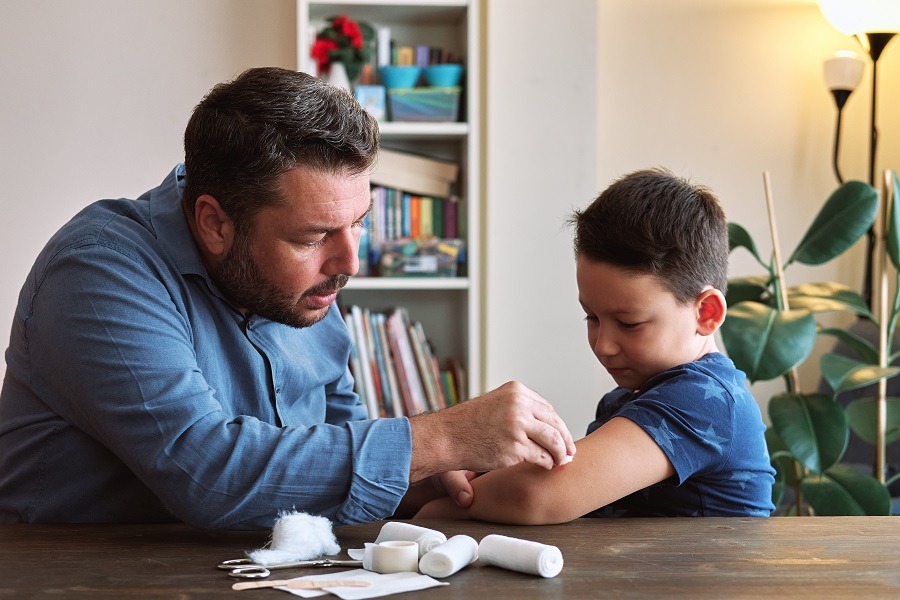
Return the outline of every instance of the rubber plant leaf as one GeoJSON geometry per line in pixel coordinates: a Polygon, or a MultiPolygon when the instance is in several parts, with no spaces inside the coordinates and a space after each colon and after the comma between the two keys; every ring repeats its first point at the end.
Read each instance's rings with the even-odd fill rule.
{"type": "Polygon", "coordinates": [[[861,294],[846,285],[832,282],[825,282],[821,283],[808,283],[788,288],[788,302],[791,309],[805,309],[815,313],[834,311],[847,311],[874,320],[874,318],[861,294]]]}
{"type": "Polygon", "coordinates": [[[752,254],[759,264],[768,269],[766,263],[762,261],[754,242],[748,231],[743,227],[737,223],[729,222],[727,225],[728,229],[729,245],[729,252],[741,247],[745,248],[752,254]]]}
{"type": "Polygon", "coordinates": [[[891,497],[884,485],[874,478],[859,472],[845,465],[838,465],[829,469],[820,476],[810,476],[801,481],[801,491],[817,516],[889,516],[891,511],[891,497]]]}
{"type": "MultiPolygon", "coordinates": [[[[852,401],[847,405],[845,410],[851,430],[863,440],[873,445],[877,443],[877,398],[861,398],[852,401]]],[[[887,412],[885,441],[887,445],[900,439],[900,397],[886,397],[887,412]]]]}
{"type": "Polygon", "coordinates": [[[888,255],[895,269],[900,269],[900,213],[898,213],[898,196],[900,196],[900,180],[896,171],[892,171],[893,183],[893,191],[888,224],[888,231],[886,241],[886,247],[888,255]]]}
{"type": "Polygon", "coordinates": [[[727,306],[732,306],[745,301],[754,301],[764,304],[768,303],[764,300],[769,294],[768,284],[770,280],[767,276],[750,276],[748,277],[736,278],[728,280],[728,285],[726,297],[727,306]]]}
{"type": "Polygon", "coordinates": [[[848,249],[867,231],[874,221],[878,205],[878,193],[873,187],[860,181],[848,181],[836,189],[828,199],[788,260],[785,266],[795,262],[810,265],[816,265],[828,262],[848,249]]]}
{"type": "Polygon", "coordinates": [[[845,451],[850,436],[844,409],[825,394],[802,394],[782,393],[771,397],[768,410],[773,427],[788,449],[800,463],[813,472],[820,474],[838,462],[845,451]]]}
{"type": "MultiPolygon", "coordinates": [[[[795,466],[796,462],[790,458],[782,454],[771,459],[773,466],[783,478],[783,484],[792,487],[796,485],[797,481],[795,466]]],[[[777,453],[782,452],[789,452],[787,447],[778,435],[773,427],[769,426],[765,432],[765,437],[769,454],[771,458],[777,453]]],[[[776,505],[779,503],[773,501],[776,505]]]]}
{"type": "Polygon", "coordinates": [[[877,364],[879,359],[878,351],[871,342],[861,336],[846,330],[838,328],[824,328],[819,330],[819,335],[829,335],[836,338],[854,352],[859,360],[864,363],[873,364],[877,364]]]}
{"type": "Polygon", "coordinates": [[[836,396],[843,392],[867,386],[883,378],[890,378],[900,373],[900,367],[880,367],[876,365],[864,363],[854,359],[833,353],[826,353],[820,357],[820,370],[824,379],[828,382],[836,396]]]}
{"type": "Polygon", "coordinates": [[[757,302],[742,302],[728,308],[726,319],[721,328],[722,339],[728,354],[737,367],[745,373],[751,382],[769,380],[780,376],[805,360],[812,350],[816,336],[816,323],[812,314],[804,310],[781,311],[757,302]]]}

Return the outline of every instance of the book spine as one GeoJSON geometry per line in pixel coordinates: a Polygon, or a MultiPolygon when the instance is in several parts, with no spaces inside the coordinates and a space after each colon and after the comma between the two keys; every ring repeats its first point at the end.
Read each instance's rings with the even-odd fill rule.
{"type": "Polygon", "coordinates": [[[384,358],[385,379],[387,380],[392,404],[391,411],[395,417],[399,417],[405,414],[403,399],[401,393],[396,370],[387,331],[385,325],[385,314],[378,313],[374,315],[375,319],[374,324],[378,334],[378,338],[382,348],[382,354],[384,358]]]}
{"type": "Polygon", "coordinates": [[[394,414],[393,401],[387,375],[387,370],[380,337],[380,333],[376,325],[378,314],[369,312],[367,315],[367,324],[372,344],[371,351],[375,358],[375,367],[377,375],[377,383],[380,387],[381,393],[380,411],[382,416],[389,417],[400,416],[394,414]]]}
{"type": "Polygon", "coordinates": [[[356,345],[359,355],[360,368],[362,375],[362,384],[365,390],[365,401],[369,418],[377,418],[380,414],[378,403],[378,399],[371,370],[371,364],[367,350],[368,346],[365,337],[365,330],[363,324],[363,320],[362,311],[359,306],[354,305],[350,307],[355,333],[356,345]]]}
{"type": "Polygon", "coordinates": [[[448,239],[455,239],[459,237],[458,232],[458,198],[452,196],[444,199],[444,237],[448,239]]]}
{"type": "Polygon", "coordinates": [[[394,325],[402,360],[410,389],[416,414],[426,411],[428,407],[426,395],[410,342],[408,331],[409,320],[405,308],[399,307],[394,310],[395,319],[394,325]]]}
{"type": "Polygon", "coordinates": [[[348,312],[344,312],[343,317],[351,340],[350,357],[350,365],[351,371],[354,381],[354,389],[363,404],[367,406],[368,413],[368,405],[365,393],[362,374],[355,329],[352,315],[348,312]]]}
{"type": "Polygon", "coordinates": [[[369,368],[372,379],[372,387],[373,389],[379,416],[385,416],[384,405],[384,399],[382,390],[380,372],[378,368],[377,361],[374,351],[374,342],[370,325],[370,312],[367,307],[362,310],[361,324],[363,329],[364,341],[366,345],[366,352],[369,362],[369,368]]]}

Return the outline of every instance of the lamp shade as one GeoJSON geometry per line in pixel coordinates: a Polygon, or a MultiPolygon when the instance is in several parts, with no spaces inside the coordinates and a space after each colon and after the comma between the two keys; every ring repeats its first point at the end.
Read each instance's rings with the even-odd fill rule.
{"type": "Polygon", "coordinates": [[[818,0],[819,8],[828,21],[839,30],[848,35],[856,35],[868,33],[895,33],[900,32],[900,1],[896,0],[818,0]]]}
{"type": "Polygon", "coordinates": [[[830,90],[844,90],[852,92],[859,84],[863,75],[864,61],[857,59],[855,53],[846,51],[842,51],[837,53],[834,57],[825,61],[824,66],[824,76],[826,84],[830,90]]]}

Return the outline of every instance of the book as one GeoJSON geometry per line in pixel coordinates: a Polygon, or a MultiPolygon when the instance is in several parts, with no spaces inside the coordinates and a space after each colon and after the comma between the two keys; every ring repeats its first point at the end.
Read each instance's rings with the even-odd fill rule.
{"type": "Polygon", "coordinates": [[[378,333],[377,337],[381,347],[385,372],[385,379],[387,380],[391,399],[391,412],[396,418],[405,414],[402,397],[400,391],[400,386],[391,353],[390,344],[385,326],[385,315],[381,313],[377,313],[373,315],[375,329],[378,333]]]}
{"type": "Polygon", "coordinates": [[[417,237],[430,237],[434,235],[433,228],[433,210],[432,206],[433,202],[433,198],[426,196],[422,196],[419,200],[419,223],[420,221],[419,231],[420,235],[417,237]]]}
{"type": "Polygon", "coordinates": [[[413,154],[395,151],[383,148],[379,152],[378,159],[369,177],[373,184],[396,189],[413,194],[443,197],[450,195],[452,186],[457,180],[459,169],[458,164],[413,154]]]}
{"type": "Polygon", "coordinates": [[[388,317],[389,328],[396,339],[402,365],[410,390],[411,402],[414,412],[408,412],[409,416],[429,410],[424,388],[408,334],[409,319],[405,308],[399,307],[394,309],[388,317]]]}
{"type": "Polygon", "coordinates": [[[380,416],[378,391],[376,392],[372,371],[372,365],[368,352],[369,345],[366,339],[365,328],[363,324],[363,313],[359,306],[353,305],[350,309],[354,331],[355,345],[358,351],[362,383],[361,387],[364,391],[364,397],[369,417],[374,418],[380,416]]]}
{"type": "Polygon", "coordinates": [[[451,196],[443,200],[443,220],[444,226],[443,237],[450,239],[458,238],[458,209],[459,199],[455,196],[451,196]]]}
{"type": "Polygon", "coordinates": [[[350,357],[350,365],[351,371],[354,381],[354,387],[361,401],[367,408],[368,413],[369,407],[365,394],[365,389],[363,383],[363,379],[361,363],[359,358],[358,345],[356,338],[355,328],[352,315],[348,312],[344,312],[343,317],[351,340],[350,357]]]}
{"type": "Polygon", "coordinates": [[[389,416],[393,416],[393,410],[389,387],[385,377],[385,371],[383,363],[384,358],[381,354],[381,347],[377,337],[377,332],[373,325],[373,314],[367,309],[363,309],[363,316],[371,367],[373,374],[373,381],[376,391],[378,402],[379,415],[383,417],[389,416]]]}

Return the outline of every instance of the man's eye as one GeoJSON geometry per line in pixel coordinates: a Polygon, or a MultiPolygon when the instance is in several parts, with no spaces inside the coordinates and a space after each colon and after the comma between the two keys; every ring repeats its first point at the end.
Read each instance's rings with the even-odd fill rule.
{"type": "Polygon", "coordinates": [[[584,318],[585,321],[590,323],[594,323],[598,321],[597,317],[593,315],[586,315],[584,318]]]}
{"type": "Polygon", "coordinates": [[[310,241],[306,241],[298,242],[298,245],[308,248],[316,248],[321,246],[325,243],[326,237],[324,236],[316,240],[310,241]]]}
{"type": "Polygon", "coordinates": [[[626,329],[633,329],[639,326],[642,323],[621,322],[620,320],[619,324],[621,328],[626,329]]]}

